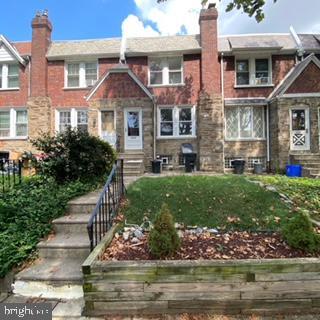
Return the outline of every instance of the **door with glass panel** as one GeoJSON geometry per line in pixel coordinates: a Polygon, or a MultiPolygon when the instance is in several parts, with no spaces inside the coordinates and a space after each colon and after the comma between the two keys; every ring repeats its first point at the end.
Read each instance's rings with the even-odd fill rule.
{"type": "Polygon", "coordinates": [[[116,148],[117,141],[116,126],[115,111],[113,110],[104,110],[100,112],[100,115],[101,127],[100,132],[101,138],[115,148],[116,148]]]}
{"type": "Polygon", "coordinates": [[[291,146],[291,150],[303,151],[304,150],[310,150],[310,142],[309,119],[309,108],[305,107],[298,107],[290,109],[290,132],[291,146]]]}
{"type": "Polygon", "coordinates": [[[141,150],[143,146],[142,141],[142,110],[140,109],[125,109],[124,112],[124,119],[125,127],[124,125],[125,137],[125,149],[128,150],[141,150]]]}

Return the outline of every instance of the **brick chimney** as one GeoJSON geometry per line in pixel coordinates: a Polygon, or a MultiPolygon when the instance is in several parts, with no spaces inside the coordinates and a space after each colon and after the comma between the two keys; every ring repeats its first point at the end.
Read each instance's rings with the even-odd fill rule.
{"type": "Polygon", "coordinates": [[[202,9],[200,15],[199,21],[200,27],[200,39],[202,50],[201,66],[202,84],[202,90],[209,94],[221,94],[220,73],[220,67],[218,53],[218,33],[217,26],[218,12],[214,4],[209,4],[208,9],[202,9]]]}
{"type": "Polygon", "coordinates": [[[32,21],[32,38],[31,61],[31,97],[43,97],[47,96],[47,60],[46,56],[51,40],[52,25],[48,18],[48,13],[45,9],[42,13],[38,12],[35,17],[32,21]]]}

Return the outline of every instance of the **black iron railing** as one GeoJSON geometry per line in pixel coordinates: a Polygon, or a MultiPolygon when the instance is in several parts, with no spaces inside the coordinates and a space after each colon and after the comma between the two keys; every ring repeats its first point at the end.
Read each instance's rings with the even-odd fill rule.
{"type": "Polygon", "coordinates": [[[123,175],[123,159],[116,161],[109,176],[95,208],[91,216],[87,226],[88,233],[90,241],[91,252],[111,227],[116,216],[117,215],[120,203],[125,191],[123,175]]]}
{"type": "Polygon", "coordinates": [[[22,179],[22,161],[18,160],[0,159],[0,189],[3,193],[4,192],[8,190],[14,186],[21,183],[22,179]]]}

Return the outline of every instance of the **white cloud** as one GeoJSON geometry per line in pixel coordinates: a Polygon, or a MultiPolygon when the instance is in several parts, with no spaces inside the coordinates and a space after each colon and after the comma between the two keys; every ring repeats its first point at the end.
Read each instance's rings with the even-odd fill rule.
{"type": "MultiPolygon", "coordinates": [[[[292,7],[292,0],[280,0],[275,4],[271,1],[267,2],[265,9],[266,19],[261,23],[257,23],[253,17],[249,17],[240,11],[235,10],[226,14],[225,9],[230,0],[218,1],[219,15],[219,34],[261,33],[285,32],[289,32],[290,25],[294,26],[297,32],[320,32],[319,18],[320,4],[320,0],[308,0],[308,6],[305,5],[305,1],[295,1],[295,5],[292,7]]],[[[168,0],[164,3],[158,4],[156,0],[133,0],[136,6],[136,15],[131,14],[124,20],[122,28],[124,33],[128,36],[144,36],[184,34],[195,34],[199,32],[199,28],[198,21],[201,8],[201,0],[168,0]]]]}
{"type": "Polygon", "coordinates": [[[201,9],[201,0],[169,0],[163,3],[158,4],[156,0],[134,0],[137,10],[137,16],[130,15],[124,20],[122,28],[125,32],[126,35],[131,34],[139,34],[142,28],[151,34],[151,30],[161,35],[170,35],[187,33],[188,34],[195,34],[199,32],[199,27],[198,23],[199,13],[201,9]]]}
{"type": "Polygon", "coordinates": [[[122,34],[126,36],[127,38],[134,37],[148,37],[157,36],[160,34],[150,26],[145,26],[143,22],[136,16],[131,14],[123,21],[122,26],[122,34]]]}

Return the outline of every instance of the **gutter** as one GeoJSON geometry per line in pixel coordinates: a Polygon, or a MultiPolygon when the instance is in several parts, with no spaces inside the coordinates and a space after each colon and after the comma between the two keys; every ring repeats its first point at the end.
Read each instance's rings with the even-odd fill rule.
{"type": "Polygon", "coordinates": [[[223,140],[222,147],[223,165],[223,172],[225,171],[224,167],[225,151],[225,116],[224,112],[225,108],[224,93],[224,53],[221,53],[220,68],[221,68],[220,73],[221,71],[221,89],[222,107],[222,112],[223,126],[222,131],[223,129],[223,140]]]}
{"type": "Polygon", "coordinates": [[[267,139],[267,170],[270,171],[270,158],[271,160],[270,151],[270,130],[269,126],[270,124],[269,117],[270,111],[269,113],[270,103],[268,103],[266,109],[266,127],[267,133],[266,131],[267,139]]]}
{"type": "Polygon", "coordinates": [[[154,131],[153,138],[153,160],[157,159],[156,158],[156,146],[157,140],[156,142],[157,130],[157,107],[155,99],[155,96],[153,96],[153,100],[152,98],[154,112],[153,119],[154,124],[153,133],[154,131]]]}

